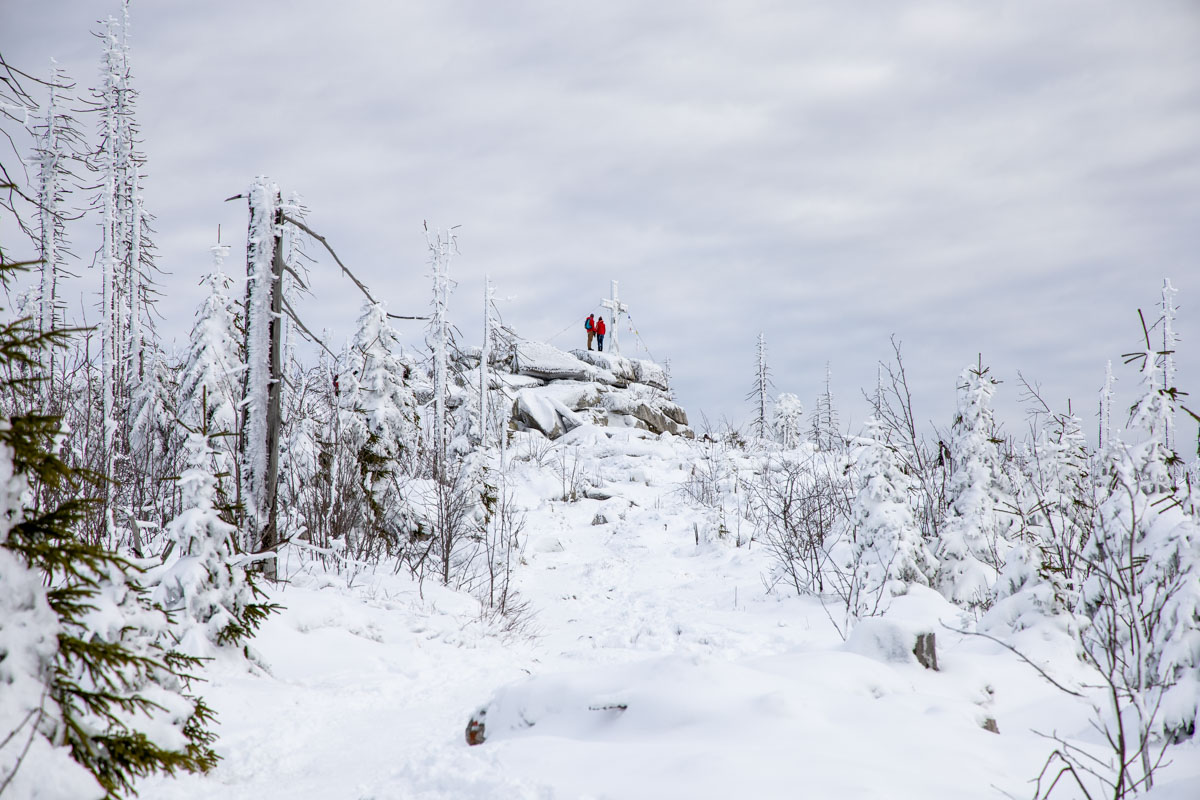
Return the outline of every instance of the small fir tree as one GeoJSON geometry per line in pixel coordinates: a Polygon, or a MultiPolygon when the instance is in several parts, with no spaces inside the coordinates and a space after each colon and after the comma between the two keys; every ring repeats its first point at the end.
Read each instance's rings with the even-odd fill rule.
{"type": "Polygon", "coordinates": [[[991,403],[997,382],[981,364],[964,369],[960,377],[957,414],[951,432],[950,450],[953,467],[947,491],[949,503],[936,552],[940,564],[935,586],[951,601],[967,607],[985,607],[990,603],[992,589],[1010,546],[1007,536],[1013,520],[1009,511],[1014,503],[999,452],[991,403]]]}
{"type": "Polygon", "coordinates": [[[173,557],[155,576],[157,583],[154,596],[167,610],[175,613],[180,649],[192,656],[205,657],[211,655],[215,647],[239,645],[248,640],[276,606],[262,602],[263,596],[244,567],[243,559],[235,554],[236,526],[223,516],[217,500],[216,479],[212,471],[218,457],[205,432],[190,432],[184,446],[186,468],[178,480],[182,497],[182,510],[167,527],[173,557]]]}
{"type": "Polygon", "coordinates": [[[235,495],[231,479],[222,476],[234,473],[236,456],[234,434],[239,430],[238,409],[243,369],[240,354],[237,307],[228,292],[232,279],[221,269],[229,248],[218,245],[212,248],[214,261],[213,270],[200,283],[208,288],[208,293],[197,312],[179,382],[176,404],[179,419],[187,429],[207,431],[216,453],[213,469],[218,477],[219,494],[229,498],[235,495]]]}
{"type": "Polygon", "coordinates": [[[752,423],[752,429],[755,437],[759,439],[766,439],[770,430],[769,397],[772,384],[767,359],[767,351],[764,334],[760,332],[757,339],[756,352],[756,370],[753,386],[746,398],[754,402],[754,415],[752,423]]]}
{"type": "Polygon", "coordinates": [[[785,448],[790,449],[798,447],[803,440],[803,424],[804,406],[795,394],[785,392],[778,395],[775,401],[773,410],[772,427],[776,441],[785,448]]]}
{"type": "Polygon", "coordinates": [[[905,594],[912,584],[928,586],[938,564],[922,540],[911,505],[913,494],[912,479],[903,472],[896,455],[886,441],[886,428],[878,419],[872,417],[867,420],[864,436],[857,440],[852,450],[852,462],[856,471],[858,489],[852,502],[850,522],[854,541],[852,552],[854,570],[861,582],[860,610],[875,610],[885,605],[888,598],[905,594]]]}
{"type": "MultiPolygon", "coordinates": [[[[135,779],[153,772],[205,771],[217,763],[208,726],[213,715],[201,699],[188,695],[189,671],[199,662],[164,646],[169,625],[164,613],[150,605],[142,588],[130,577],[137,572],[131,563],[75,536],[90,506],[78,498],[45,508],[36,505],[38,489],[45,487],[57,494],[76,495],[87,476],[67,466],[55,451],[60,430],[58,418],[40,415],[21,415],[0,419],[0,581],[0,685],[0,741],[21,742],[22,746],[0,749],[0,789],[18,787],[14,796],[115,798],[132,793],[135,779]],[[83,769],[64,767],[64,754],[83,769]],[[174,730],[164,745],[163,728],[174,730]]],[[[33,368],[41,348],[61,339],[58,334],[40,332],[25,319],[0,327],[0,354],[6,374],[15,363],[33,368]]]]}
{"type": "Polygon", "coordinates": [[[1105,489],[1097,505],[1090,538],[1083,552],[1092,570],[1081,592],[1079,611],[1088,621],[1082,636],[1083,651],[1112,689],[1110,713],[1102,719],[1104,729],[1111,739],[1128,737],[1120,757],[1120,779],[1130,787],[1149,786],[1166,744],[1158,737],[1162,728],[1173,737],[1192,733],[1200,703],[1200,528],[1177,497],[1178,488],[1171,474],[1178,458],[1166,445],[1175,391],[1160,386],[1160,365],[1149,347],[1141,357],[1143,393],[1131,414],[1132,445],[1117,439],[1106,452],[1105,489]]]}
{"type": "Polygon", "coordinates": [[[827,362],[826,369],[824,391],[818,397],[811,416],[811,440],[818,449],[826,451],[831,451],[842,449],[844,443],[839,428],[839,421],[832,394],[831,385],[831,368],[827,362]]]}
{"type": "MultiPolygon", "coordinates": [[[[40,274],[38,297],[38,328],[43,333],[62,327],[62,302],[58,295],[59,279],[65,276],[65,257],[70,253],[65,224],[70,215],[65,203],[71,190],[72,164],[78,160],[83,140],[73,116],[66,107],[62,93],[71,88],[63,72],[55,62],[50,79],[48,103],[40,122],[34,130],[36,139],[35,156],[38,172],[36,184],[38,209],[40,274]]],[[[46,377],[44,388],[47,394],[48,407],[55,407],[58,402],[50,397],[58,377],[55,359],[57,348],[43,350],[42,372],[46,377]]]]}
{"type": "Polygon", "coordinates": [[[1029,627],[1041,619],[1058,618],[1069,626],[1072,610],[1078,602],[1080,588],[1087,573],[1087,564],[1082,554],[1089,533],[1093,503],[1090,469],[1091,459],[1080,418],[1068,413],[1054,415],[1045,421],[1035,440],[1028,445],[1022,461],[1022,474],[1016,494],[1014,541],[995,587],[996,608],[992,615],[1014,630],[1029,627]]]}

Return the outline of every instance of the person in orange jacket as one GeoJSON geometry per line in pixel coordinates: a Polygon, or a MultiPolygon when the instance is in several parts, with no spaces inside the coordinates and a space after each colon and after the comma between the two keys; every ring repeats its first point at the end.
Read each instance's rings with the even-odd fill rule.
{"type": "Polygon", "coordinates": [[[593,342],[595,334],[595,325],[594,314],[589,314],[585,322],[585,330],[587,334],[587,348],[590,352],[593,348],[593,342]]]}
{"type": "Polygon", "coordinates": [[[606,326],[602,316],[600,317],[595,326],[595,331],[598,342],[598,350],[603,352],[604,338],[606,331],[606,326]]]}

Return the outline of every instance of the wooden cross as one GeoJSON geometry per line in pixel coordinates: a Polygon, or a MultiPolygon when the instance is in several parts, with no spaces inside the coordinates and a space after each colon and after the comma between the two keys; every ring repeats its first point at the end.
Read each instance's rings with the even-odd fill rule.
{"type": "Polygon", "coordinates": [[[619,301],[618,294],[618,282],[615,280],[611,280],[611,299],[602,299],[601,305],[611,311],[611,344],[610,351],[617,354],[620,354],[618,338],[618,334],[620,314],[628,311],[627,305],[619,301]]]}

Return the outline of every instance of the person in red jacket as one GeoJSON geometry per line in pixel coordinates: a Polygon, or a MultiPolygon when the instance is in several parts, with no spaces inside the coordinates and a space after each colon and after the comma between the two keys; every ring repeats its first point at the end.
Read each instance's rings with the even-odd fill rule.
{"type": "Polygon", "coordinates": [[[593,314],[589,314],[585,322],[585,330],[587,334],[587,348],[590,352],[593,348],[593,342],[595,334],[595,323],[593,314]]]}
{"type": "Polygon", "coordinates": [[[606,331],[606,326],[602,316],[600,317],[596,323],[595,330],[598,342],[598,350],[603,352],[604,338],[606,331]]]}

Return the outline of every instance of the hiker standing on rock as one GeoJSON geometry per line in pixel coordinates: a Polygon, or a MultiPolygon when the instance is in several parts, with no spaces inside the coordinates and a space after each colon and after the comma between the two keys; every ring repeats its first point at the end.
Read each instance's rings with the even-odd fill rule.
{"type": "Polygon", "coordinates": [[[604,338],[606,331],[606,326],[602,316],[600,317],[595,326],[595,331],[598,342],[598,350],[603,352],[604,338]]]}
{"type": "Polygon", "coordinates": [[[595,333],[595,323],[593,314],[589,314],[585,322],[585,330],[587,333],[587,349],[591,352],[595,333]]]}

